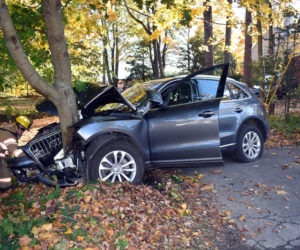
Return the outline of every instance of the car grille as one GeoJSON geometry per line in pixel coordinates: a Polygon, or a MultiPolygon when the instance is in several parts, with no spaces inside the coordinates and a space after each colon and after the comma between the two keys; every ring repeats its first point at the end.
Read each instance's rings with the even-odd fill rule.
{"type": "Polygon", "coordinates": [[[29,144],[29,150],[34,156],[43,166],[47,166],[53,163],[53,158],[62,148],[62,142],[61,131],[59,130],[48,134],[38,139],[34,140],[32,140],[29,144]]]}

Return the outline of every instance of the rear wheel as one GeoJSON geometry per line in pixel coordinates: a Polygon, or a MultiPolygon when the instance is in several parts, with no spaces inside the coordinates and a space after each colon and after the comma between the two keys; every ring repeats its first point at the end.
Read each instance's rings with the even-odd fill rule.
{"type": "Polygon", "coordinates": [[[236,156],[235,154],[236,159],[240,162],[251,162],[259,159],[261,156],[263,152],[264,146],[264,142],[261,133],[259,129],[253,126],[243,126],[240,132],[237,143],[236,156]]]}
{"type": "Polygon", "coordinates": [[[131,182],[135,184],[139,184],[142,182],[144,175],[144,167],[142,159],[136,147],[127,141],[113,141],[100,148],[92,160],[92,164],[90,168],[90,179],[94,180],[99,178],[103,181],[108,181],[113,183],[126,181],[131,182]]]}

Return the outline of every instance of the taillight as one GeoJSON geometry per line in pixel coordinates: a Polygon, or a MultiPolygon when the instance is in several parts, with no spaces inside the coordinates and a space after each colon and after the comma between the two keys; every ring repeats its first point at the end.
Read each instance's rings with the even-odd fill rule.
{"type": "Polygon", "coordinates": [[[265,103],[262,103],[263,108],[266,110],[266,106],[267,107],[265,103]]]}

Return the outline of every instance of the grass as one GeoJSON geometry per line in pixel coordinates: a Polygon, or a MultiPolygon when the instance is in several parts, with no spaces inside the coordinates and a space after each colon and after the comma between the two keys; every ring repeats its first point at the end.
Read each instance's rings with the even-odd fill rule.
{"type": "Polygon", "coordinates": [[[276,129],[283,132],[283,133],[289,137],[293,136],[294,133],[300,133],[300,115],[294,114],[290,114],[288,119],[287,121],[282,117],[272,115],[268,117],[269,124],[271,129],[276,129]]]}

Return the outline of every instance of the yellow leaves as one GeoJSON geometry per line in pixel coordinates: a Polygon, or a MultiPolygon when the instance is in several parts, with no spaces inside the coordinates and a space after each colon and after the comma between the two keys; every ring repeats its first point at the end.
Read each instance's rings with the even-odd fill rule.
{"type": "Polygon", "coordinates": [[[159,38],[161,34],[161,31],[157,29],[150,35],[150,40],[155,40],[159,38]]]}
{"type": "Polygon", "coordinates": [[[67,228],[69,229],[65,232],[63,233],[66,234],[72,234],[72,232],[71,228],[67,228]]]}
{"type": "Polygon", "coordinates": [[[206,176],[202,174],[199,174],[198,177],[199,180],[204,178],[206,176]]]}
{"type": "Polygon", "coordinates": [[[108,9],[107,11],[108,19],[106,20],[111,21],[116,21],[118,19],[117,15],[112,9],[108,9]]]}
{"type": "Polygon", "coordinates": [[[88,195],[89,196],[85,196],[85,202],[87,203],[91,200],[92,196],[88,195]]]}

